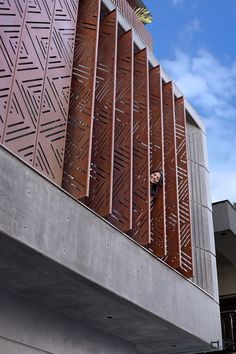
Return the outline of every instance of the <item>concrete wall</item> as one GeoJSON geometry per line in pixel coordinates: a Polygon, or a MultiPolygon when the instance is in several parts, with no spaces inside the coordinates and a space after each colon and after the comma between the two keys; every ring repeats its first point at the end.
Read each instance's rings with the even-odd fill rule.
{"type": "Polygon", "coordinates": [[[219,281],[219,290],[220,296],[236,296],[236,280],[235,282],[236,276],[236,267],[230,267],[228,268],[220,268],[218,273],[219,281]]]}
{"type": "Polygon", "coordinates": [[[190,198],[191,204],[192,226],[193,247],[194,269],[194,276],[193,281],[203,289],[213,296],[218,302],[218,289],[216,263],[214,236],[212,217],[212,213],[209,182],[209,174],[207,157],[206,138],[205,132],[188,119],[187,129],[188,139],[188,149],[190,184],[190,198]]]}
{"type": "Polygon", "coordinates": [[[88,326],[77,320],[67,317],[40,304],[34,303],[28,299],[20,296],[8,291],[0,289],[0,354],[43,354],[45,353],[56,354],[136,354],[135,346],[117,337],[104,333],[104,332],[88,326]]]}
{"type": "Polygon", "coordinates": [[[217,253],[217,262],[219,282],[219,288],[220,296],[236,296],[236,258],[235,254],[236,244],[236,210],[228,200],[224,200],[213,204],[213,218],[214,226],[215,238],[217,253]]]}
{"type": "MultiPolygon", "coordinates": [[[[193,353],[200,350],[205,351],[211,348],[211,342],[221,341],[219,310],[217,302],[196,286],[134,242],[70,197],[6,151],[0,147],[0,284],[5,283],[7,288],[15,288],[20,294],[24,294],[59,311],[63,311],[67,315],[81,319],[112,335],[118,335],[125,340],[136,344],[141,353],[169,354],[174,353],[193,353]],[[108,323],[106,315],[111,313],[114,319],[108,323]]],[[[31,331],[31,324],[27,327],[31,331]]]]}

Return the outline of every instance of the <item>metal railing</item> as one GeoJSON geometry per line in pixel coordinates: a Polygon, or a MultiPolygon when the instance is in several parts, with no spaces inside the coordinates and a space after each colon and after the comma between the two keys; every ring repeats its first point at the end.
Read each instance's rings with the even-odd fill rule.
{"type": "Polygon", "coordinates": [[[221,312],[222,329],[222,333],[224,344],[224,350],[227,351],[234,352],[236,349],[236,310],[231,310],[233,311],[225,311],[221,312]]]}
{"type": "Polygon", "coordinates": [[[151,35],[147,30],[144,25],[139,19],[132,8],[126,0],[112,0],[132,27],[133,27],[137,34],[146,45],[152,50],[153,48],[153,44],[151,35]]]}

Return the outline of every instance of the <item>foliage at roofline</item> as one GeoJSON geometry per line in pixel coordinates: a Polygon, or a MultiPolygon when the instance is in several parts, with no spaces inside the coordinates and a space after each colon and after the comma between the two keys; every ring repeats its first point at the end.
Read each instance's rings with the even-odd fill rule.
{"type": "Polygon", "coordinates": [[[152,22],[152,16],[150,12],[147,8],[137,8],[134,10],[140,21],[144,23],[145,24],[153,23],[152,22]]]}

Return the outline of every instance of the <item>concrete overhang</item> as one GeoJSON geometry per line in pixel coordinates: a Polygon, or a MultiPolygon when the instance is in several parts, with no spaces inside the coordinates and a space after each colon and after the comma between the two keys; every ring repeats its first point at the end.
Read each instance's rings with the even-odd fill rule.
{"type": "Polygon", "coordinates": [[[236,266],[236,259],[235,255],[236,245],[236,210],[228,200],[224,200],[219,202],[213,203],[213,218],[214,230],[215,236],[216,248],[231,264],[236,266]]]}
{"type": "Polygon", "coordinates": [[[1,286],[84,322],[135,344],[140,353],[154,353],[158,354],[203,352],[211,350],[221,339],[219,305],[210,296],[123,234],[75,200],[62,190],[39,174],[0,146],[0,282],[1,286]]]}

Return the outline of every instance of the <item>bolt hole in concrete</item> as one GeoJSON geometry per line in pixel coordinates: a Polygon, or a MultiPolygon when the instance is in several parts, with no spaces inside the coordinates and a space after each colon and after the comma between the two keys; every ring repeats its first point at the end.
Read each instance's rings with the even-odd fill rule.
{"type": "Polygon", "coordinates": [[[67,249],[63,249],[63,252],[66,253],[67,251],[67,249]]]}

